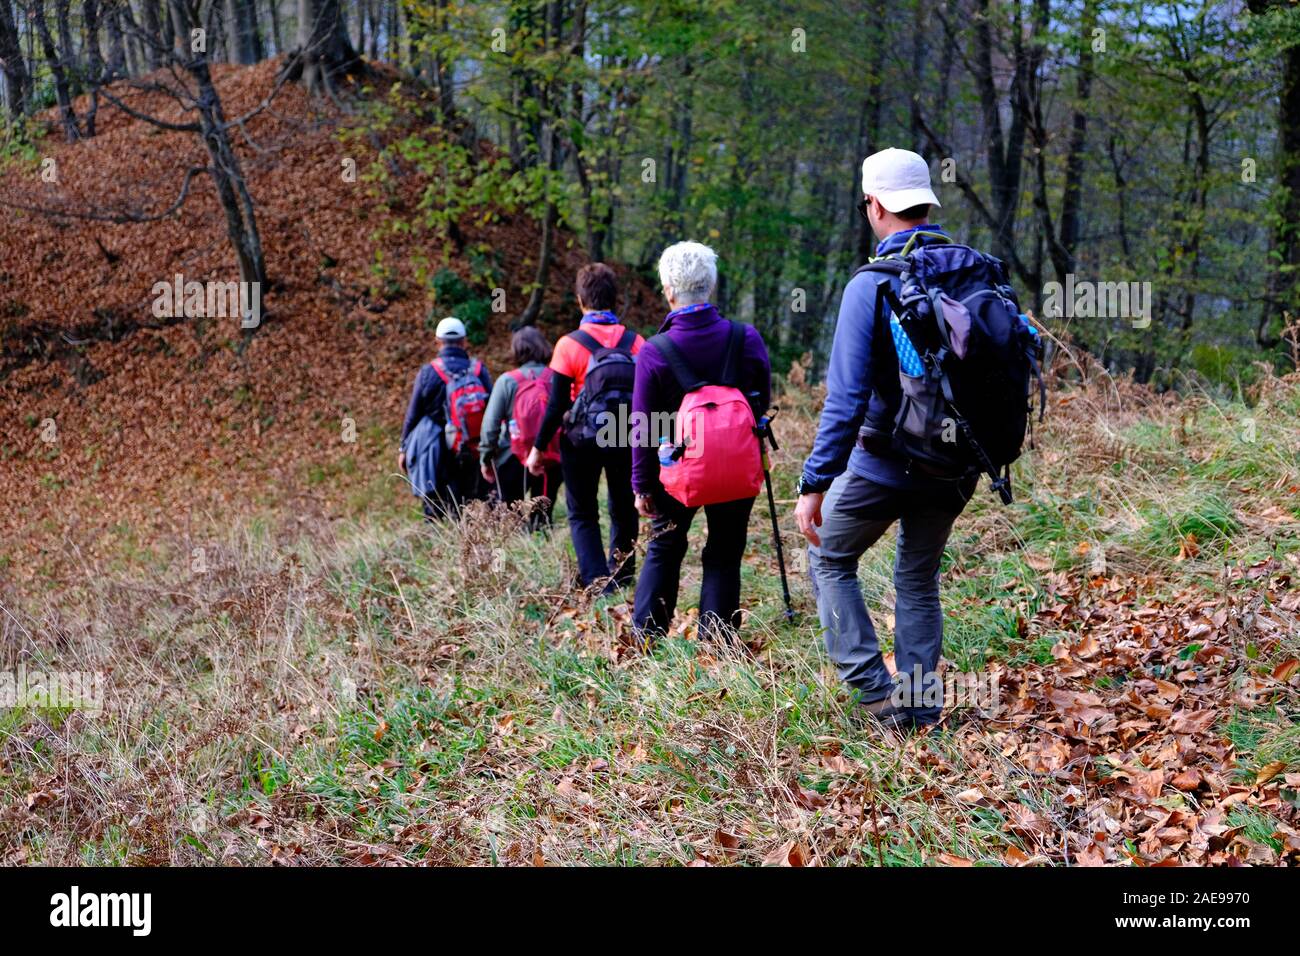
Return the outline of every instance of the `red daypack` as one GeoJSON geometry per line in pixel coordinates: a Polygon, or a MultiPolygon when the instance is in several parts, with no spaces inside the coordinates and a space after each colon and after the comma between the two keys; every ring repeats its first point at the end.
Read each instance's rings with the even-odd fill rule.
{"type": "Polygon", "coordinates": [[[447,413],[446,431],[449,447],[458,453],[464,450],[477,452],[482,423],[489,395],[481,380],[482,362],[477,360],[458,372],[448,370],[442,358],[432,360],[431,364],[445,385],[445,405],[447,413]]]}
{"type": "MultiPolygon", "coordinates": [[[[546,368],[539,375],[529,378],[521,368],[507,373],[517,382],[509,424],[511,451],[520,462],[525,461],[537,438],[548,406],[554,370],[546,368]]],[[[558,429],[542,455],[543,463],[548,467],[558,464],[560,459],[559,449],[560,435],[558,429]]]]}
{"type": "Polygon", "coordinates": [[[685,394],[676,415],[675,445],[663,447],[660,460],[660,480],[666,492],[687,507],[697,507],[755,497],[764,483],[760,441],[752,408],[738,385],[745,333],[744,326],[732,321],[725,362],[717,379],[699,378],[675,344],[663,333],[649,339],[664,357],[685,394]]]}

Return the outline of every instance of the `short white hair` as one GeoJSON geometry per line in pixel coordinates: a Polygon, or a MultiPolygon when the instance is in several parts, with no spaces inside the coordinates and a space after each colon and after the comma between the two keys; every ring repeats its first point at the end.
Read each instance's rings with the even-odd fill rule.
{"type": "Polygon", "coordinates": [[[674,298],[681,306],[707,302],[717,285],[717,256],[714,250],[703,244],[692,241],[684,241],[668,246],[661,255],[658,265],[659,276],[662,284],[673,291],[674,298]]]}

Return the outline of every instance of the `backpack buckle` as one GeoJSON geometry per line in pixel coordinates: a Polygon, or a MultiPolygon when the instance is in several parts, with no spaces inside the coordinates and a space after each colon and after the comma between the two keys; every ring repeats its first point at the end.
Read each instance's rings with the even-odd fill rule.
{"type": "Polygon", "coordinates": [[[1011,487],[1009,473],[993,479],[991,483],[991,487],[999,496],[1004,505],[1009,505],[1013,503],[1013,496],[1011,487]]]}

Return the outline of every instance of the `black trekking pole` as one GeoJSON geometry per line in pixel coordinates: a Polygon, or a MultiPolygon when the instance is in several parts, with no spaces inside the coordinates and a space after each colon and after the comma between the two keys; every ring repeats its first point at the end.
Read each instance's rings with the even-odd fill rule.
{"type": "Polygon", "coordinates": [[[785,619],[792,622],[795,617],[792,604],[783,552],[783,545],[777,517],[770,471],[770,462],[766,443],[770,443],[772,450],[779,450],[771,428],[771,419],[776,414],[774,410],[771,414],[762,417],[756,430],[760,441],[761,458],[772,525],[774,543],[778,560],[785,607],[785,619]]]}

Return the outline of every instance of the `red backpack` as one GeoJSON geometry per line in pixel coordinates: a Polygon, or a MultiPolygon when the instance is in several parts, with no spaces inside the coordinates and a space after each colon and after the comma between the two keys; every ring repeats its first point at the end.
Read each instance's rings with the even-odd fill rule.
{"type": "Polygon", "coordinates": [[[744,342],[745,326],[731,321],[726,357],[720,374],[714,379],[699,378],[675,344],[663,333],[649,339],[666,359],[684,395],[676,415],[675,445],[661,444],[660,479],[665,491],[688,508],[756,497],[764,483],[760,441],[752,408],[738,385],[744,342]]]}
{"type": "Polygon", "coordinates": [[[476,360],[462,370],[454,372],[448,370],[442,359],[433,359],[431,364],[445,385],[445,405],[447,413],[446,432],[450,448],[458,453],[464,450],[477,451],[482,423],[489,395],[481,380],[482,361],[476,360]]]}
{"type": "MultiPolygon", "coordinates": [[[[528,377],[521,368],[506,373],[517,382],[509,424],[511,451],[520,462],[525,461],[537,438],[548,406],[554,370],[547,368],[536,376],[528,377]]],[[[560,434],[558,430],[542,453],[543,462],[547,467],[559,464],[559,450],[560,434]]]]}

